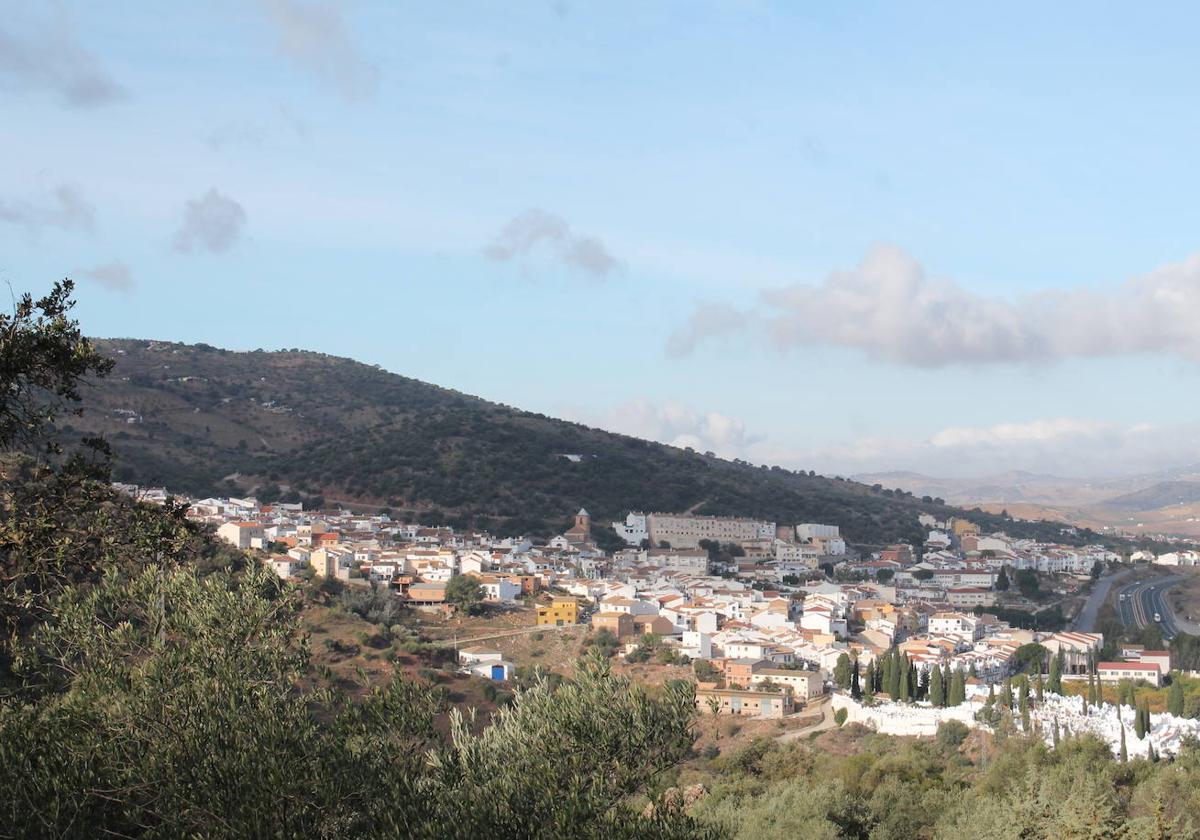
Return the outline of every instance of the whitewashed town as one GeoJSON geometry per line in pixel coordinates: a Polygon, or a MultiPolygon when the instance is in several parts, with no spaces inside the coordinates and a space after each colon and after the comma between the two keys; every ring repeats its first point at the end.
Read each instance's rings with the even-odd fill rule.
{"type": "MultiPolygon", "coordinates": [[[[893,545],[862,555],[848,547],[837,524],[773,522],[692,514],[632,512],[611,527],[628,546],[606,554],[593,540],[591,515],[580,508],[566,531],[543,542],[394,520],[386,513],[368,514],[337,510],[305,511],[300,504],[261,504],[254,498],[189,499],[187,517],[214,528],[219,538],[262,559],[281,579],[330,578],[352,587],[385,588],[413,610],[447,614],[457,609],[447,592],[456,577],[472,577],[482,602],[509,611],[527,610],[529,626],[548,629],[586,624],[632,662],[650,639],[674,661],[694,665],[697,709],[723,715],[779,720],[819,706],[823,725],[849,720],[887,734],[932,735],[944,721],[995,727],[1001,718],[1054,742],[1082,731],[1098,735],[1123,755],[1174,755],[1188,738],[1200,737],[1200,721],[1167,712],[1151,714],[1135,706],[1102,702],[1101,685],[1162,687],[1173,673],[1170,652],[1125,644],[1115,661],[1101,661],[1102,635],[1091,631],[1022,629],[986,610],[1001,601],[1017,610],[1034,607],[1018,590],[1017,579],[1043,580],[1064,596],[1081,592],[1107,568],[1126,561],[1188,566],[1197,562],[1197,551],[1123,556],[1103,546],[1050,544],[985,533],[966,517],[942,521],[921,515],[927,538],[922,546],[893,545]],[[1038,649],[1045,657],[1031,675],[1018,674],[1022,649],[1038,649]],[[1085,681],[1088,693],[1065,697],[1061,685],[1085,681]]],[[[484,645],[457,651],[462,669],[499,682],[508,679],[517,665],[484,645]]],[[[169,497],[166,489],[115,485],[142,500],[161,503],[169,497]]]]}

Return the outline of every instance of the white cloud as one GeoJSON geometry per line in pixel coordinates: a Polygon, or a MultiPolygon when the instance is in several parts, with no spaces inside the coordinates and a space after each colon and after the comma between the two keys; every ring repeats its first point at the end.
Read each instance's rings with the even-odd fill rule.
{"type": "MultiPolygon", "coordinates": [[[[1194,326],[1200,319],[1200,254],[1128,281],[1111,291],[1074,290],[1041,292],[1012,299],[980,295],[950,280],[929,278],[920,264],[900,248],[875,245],[855,269],[834,272],[821,284],[796,283],[762,292],[758,304],[743,314],[744,326],[757,325],[780,350],[818,344],[860,349],[873,358],[903,365],[931,368],[955,364],[1013,363],[1073,357],[1096,357],[1152,353],[1174,355],[1190,361],[1200,361],[1200,333],[1194,326]]],[[[686,352],[700,342],[690,321],[668,339],[668,353],[686,352]]]]}
{"type": "Polygon", "coordinates": [[[509,220],[492,243],[485,248],[484,254],[492,260],[508,261],[527,256],[543,245],[548,246],[559,260],[568,266],[579,269],[598,277],[604,277],[619,270],[621,264],[598,238],[573,232],[567,222],[560,216],[537,209],[530,209],[509,220]]]}
{"type": "Polygon", "coordinates": [[[1187,424],[1167,426],[1144,422],[1116,423],[1077,418],[1052,418],[975,427],[954,426],[941,429],[923,439],[868,437],[816,448],[808,452],[777,455],[782,465],[814,468],[824,472],[847,474],[908,470],[935,476],[961,478],[993,475],[1015,470],[1054,475],[1091,477],[1143,473],[1200,461],[1200,425],[1187,424]]]}
{"type": "Polygon", "coordinates": [[[236,201],[223,195],[214,189],[210,189],[203,197],[185,202],[183,221],[174,238],[174,249],[187,254],[199,250],[215,253],[224,253],[234,246],[241,236],[246,223],[246,214],[243,207],[236,201]]]}
{"type": "Polygon", "coordinates": [[[98,265],[92,268],[79,270],[76,274],[91,280],[108,289],[118,291],[130,291],[134,287],[134,283],[131,271],[127,264],[119,260],[114,260],[98,265]]]}
{"type": "Polygon", "coordinates": [[[331,85],[347,100],[360,100],[372,96],[378,88],[379,69],[361,54],[352,39],[342,16],[341,3],[316,0],[259,0],[278,37],[278,47],[283,55],[324,82],[331,85]]]}
{"type": "Polygon", "coordinates": [[[952,427],[941,430],[930,438],[929,443],[935,447],[1003,446],[1011,444],[1025,444],[1044,443],[1073,438],[1095,438],[1110,432],[1118,427],[1097,421],[1058,418],[1021,423],[1002,423],[987,427],[952,427]]]}
{"type": "Polygon", "coordinates": [[[22,227],[31,235],[36,235],[48,227],[69,231],[82,231],[89,232],[95,228],[95,209],[81,194],[77,188],[68,184],[61,184],[34,199],[19,199],[7,200],[0,198],[0,222],[22,227]]]}
{"type": "Polygon", "coordinates": [[[34,31],[19,35],[0,26],[0,88],[18,92],[49,91],[68,107],[86,107],[107,104],[124,98],[128,93],[112,78],[96,57],[78,42],[65,16],[61,15],[56,20],[36,27],[34,31]]]}
{"type": "Polygon", "coordinates": [[[668,356],[679,357],[689,355],[700,343],[719,336],[735,334],[743,330],[746,326],[747,320],[745,315],[735,308],[717,303],[702,303],[693,310],[684,326],[672,333],[668,338],[666,349],[668,356]]]}
{"type": "Polygon", "coordinates": [[[731,458],[746,457],[763,438],[748,432],[742,420],[716,412],[702,412],[671,400],[659,402],[639,399],[623,403],[597,416],[575,418],[580,422],[586,422],[607,430],[681,447],[690,447],[701,452],[711,451],[722,457],[731,458]]]}

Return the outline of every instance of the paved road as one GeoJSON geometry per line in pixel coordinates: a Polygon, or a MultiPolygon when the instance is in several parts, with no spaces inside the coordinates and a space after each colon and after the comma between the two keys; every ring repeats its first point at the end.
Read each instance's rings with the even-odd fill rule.
{"type": "Polygon", "coordinates": [[[1082,632],[1093,632],[1099,609],[1107,598],[1112,586],[1122,580],[1131,573],[1132,569],[1126,569],[1114,574],[1103,576],[1095,583],[1088,599],[1072,623],[1071,629],[1082,632]]]}
{"type": "Polygon", "coordinates": [[[1123,625],[1130,627],[1144,627],[1155,621],[1154,617],[1157,613],[1164,639],[1168,641],[1181,632],[1196,633],[1200,630],[1200,625],[1177,616],[1169,604],[1168,591],[1184,579],[1180,574],[1146,580],[1127,585],[1118,590],[1118,614],[1123,625]]]}

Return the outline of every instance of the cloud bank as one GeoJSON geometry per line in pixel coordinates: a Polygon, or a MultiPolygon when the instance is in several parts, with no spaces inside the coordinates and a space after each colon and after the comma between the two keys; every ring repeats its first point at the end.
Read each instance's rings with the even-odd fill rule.
{"type": "Polygon", "coordinates": [[[125,98],[128,94],[110,75],[95,56],[78,42],[65,18],[60,16],[58,20],[22,36],[4,28],[0,20],[0,88],[21,93],[43,91],[53,94],[63,104],[70,107],[87,107],[103,105],[125,98]]]}
{"type": "Polygon", "coordinates": [[[341,3],[297,0],[259,0],[277,36],[279,51],[296,65],[332,87],[347,101],[367,99],[377,91],[379,80],[379,69],[362,55],[350,36],[341,12],[341,3]]]}
{"type": "Polygon", "coordinates": [[[87,269],[83,269],[75,272],[80,276],[95,282],[101,286],[110,290],[127,292],[132,290],[134,286],[132,273],[128,265],[118,259],[87,269]]]}
{"type": "Polygon", "coordinates": [[[541,246],[546,246],[559,261],[571,268],[578,269],[597,277],[605,277],[620,270],[620,263],[599,239],[573,232],[567,222],[560,216],[537,209],[530,209],[512,218],[502,229],[496,239],[483,251],[488,258],[498,261],[509,261],[530,255],[541,246]]]}
{"type": "Polygon", "coordinates": [[[185,202],[183,221],[174,238],[174,249],[183,253],[203,251],[216,254],[228,252],[242,236],[247,217],[243,207],[236,201],[223,195],[214,189],[210,189],[203,197],[185,202]]]}
{"type": "Polygon", "coordinates": [[[7,200],[0,197],[0,224],[8,224],[23,228],[31,235],[37,236],[44,228],[55,228],[66,231],[92,231],[95,226],[95,209],[73,185],[61,184],[34,200],[23,199],[7,200]]]}
{"type": "Polygon", "coordinates": [[[748,324],[747,316],[737,309],[727,305],[715,303],[702,303],[694,309],[683,326],[672,333],[668,338],[666,348],[667,354],[672,357],[681,357],[689,355],[702,343],[721,336],[735,335],[745,330],[748,324]]]}
{"type": "Polygon", "coordinates": [[[567,418],[615,432],[761,465],[840,475],[906,470],[945,478],[976,478],[1017,470],[1062,476],[1095,477],[1140,474],[1200,461],[1200,424],[1159,425],[1146,422],[1118,423],[1075,417],[1057,417],[1003,422],[985,426],[948,426],[921,437],[871,436],[799,446],[792,441],[751,432],[740,418],[717,412],[704,412],[675,401],[635,399],[598,413],[564,411],[567,418]]]}
{"type": "Polygon", "coordinates": [[[973,427],[957,426],[940,429],[923,439],[867,437],[799,452],[759,453],[783,465],[811,468],[828,473],[847,474],[908,470],[939,477],[968,478],[999,474],[1015,470],[1066,476],[1095,477],[1143,473],[1200,461],[1200,424],[1157,425],[1145,422],[1119,423],[1080,418],[1059,417],[973,427]]]}
{"type": "MultiPolygon", "coordinates": [[[[1012,299],[980,295],[951,280],[930,278],[918,261],[899,248],[882,245],[873,247],[856,268],[831,273],[821,285],[798,283],[762,292],[756,305],[741,314],[740,330],[755,326],[779,349],[824,345],[857,349],[878,360],[911,367],[934,368],[956,364],[998,364],[1149,353],[1173,355],[1192,362],[1200,362],[1200,259],[1200,254],[1129,280],[1111,291],[1070,290],[1041,292],[1012,299]]],[[[706,328],[712,305],[704,305],[668,339],[667,354],[684,355],[712,336],[706,328]]]]}

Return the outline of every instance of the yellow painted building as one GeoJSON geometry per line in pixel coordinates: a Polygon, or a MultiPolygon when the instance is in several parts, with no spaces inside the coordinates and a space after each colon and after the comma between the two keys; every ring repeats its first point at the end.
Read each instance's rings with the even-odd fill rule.
{"type": "Polygon", "coordinates": [[[555,597],[549,605],[538,605],[536,625],[548,625],[559,626],[578,623],[579,613],[579,607],[577,599],[573,597],[555,597]]]}

